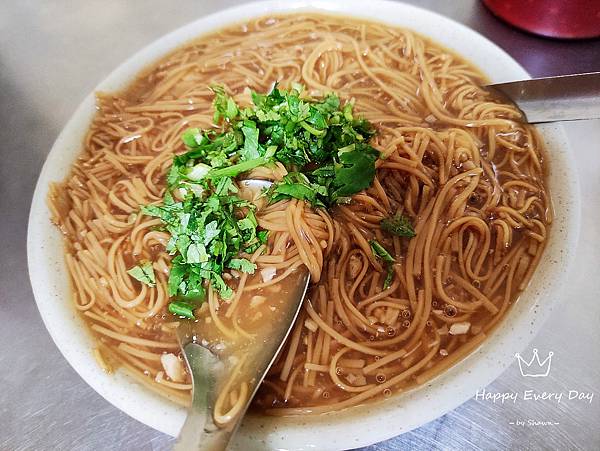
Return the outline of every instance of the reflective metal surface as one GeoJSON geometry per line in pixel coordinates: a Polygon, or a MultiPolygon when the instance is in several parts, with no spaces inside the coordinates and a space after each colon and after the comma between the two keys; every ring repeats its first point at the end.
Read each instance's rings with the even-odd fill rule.
{"type": "Polygon", "coordinates": [[[487,88],[511,100],[523,111],[529,123],[536,123],[590,119],[600,119],[600,72],[579,74],[550,77],[546,77],[488,85],[487,88]]]}
{"type": "MultiPolygon", "coordinates": [[[[35,180],[54,140],[82,98],[117,65],[146,44],[201,15],[237,3],[231,0],[180,0],[176,2],[149,0],[86,2],[25,0],[0,2],[0,270],[0,380],[0,450],[169,450],[174,440],[135,421],[108,404],[79,378],[63,359],[46,332],[37,313],[27,275],[25,243],[27,217],[35,180]]],[[[600,121],[572,122],[567,127],[581,177],[583,211],[581,239],[561,310],[557,310],[533,342],[542,359],[554,352],[548,377],[522,376],[517,362],[475,399],[479,387],[473,387],[474,398],[452,412],[416,430],[366,449],[373,450],[408,449],[412,450],[539,449],[600,450],[600,326],[600,143],[600,121]],[[567,399],[570,391],[584,394],[583,399],[567,399]],[[531,398],[546,391],[548,399],[531,398]],[[585,396],[593,394],[591,403],[585,396]]],[[[536,77],[600,70],[600,41],[565,42],[538,38],[516,31],[493,17],[477,0],[429,0],[416,3],[467,24],[500,45],[536,77]]],[[[522,354],[527,361],[531,358],[531,347],[522,354]]]]}
{"type": "MultiPolygon", "coordinates": [[[[217,349],[213,340],[208,341],[204,338],[208,335],[215,336],[215,327],[202,321],[181,323],[177,330],[177,336],[192,378],[192,402],[186,419],[173,450],[178,451],[217,451],[225,449],[238,428],[252,400],[269,369],[273,364],[293,326],[302,306],[310,281],[309,271],[304,267],[299,267],[288,276],[291,288],[287,289],[285,294],[279,293],[267,302],[274,306],[280,304],[278,308],[263,310],[262,317],[266,325],[252,331],[252,338],[239,337],[233,342],[219,339],[221,350],[217,349]],[[239,395],[244,402],[240,411],[224,424],[219,425],[215,419],[215,408],[218,398],[227,387],[239,387],[241,383],[247,384],[249,395],[239,395]],[[237,375],[230,379],[232,372],[237,375]]],[[[247,180],[241,183],[247,187],[255,186],[259,189],[270,186],[270,182],[258,180],[247,180]]]]}

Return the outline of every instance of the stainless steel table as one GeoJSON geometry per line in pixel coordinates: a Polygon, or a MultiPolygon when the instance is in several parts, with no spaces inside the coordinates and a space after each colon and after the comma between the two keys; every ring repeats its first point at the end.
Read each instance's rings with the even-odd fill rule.
{"type": "MultiPolygon", "coordinates": [[[[51,144],[79,102],[105,75],[135,51],[167,32],[204,14],[235,4],[230,0],[129,1],[107,0],[100,2],[3,0],[0,4],[0,377],[0,450],[58,449],[99,450],[169,449],[172,439],[141,424],[111,406],[83,382],[61,356],[45,330],[35,306],[27,274],[25,242],[27,217],[35,181],[51,144]]],[[[516,362],[486,390],[490,393],[520,393],[517,402],[473,399],[447,415],[416,430],[366,449],[375,450],[402,449],[600,449],[600,300],[600,120],[569,124],[568,129],[580,173],[583,205],[581,239],[562,309],[556,311],[534,342],[543,358],[549,351],[555,352],[549,377],[533,379],[521,376],[516,362]],[[564,394],[563,400],[523,400],[526,390],[564,394]],[[566,399],[570,390],[593,394],[592,400],[566,399]],[[549,421],[550,425],[530,425],[528,421],[549,421]]],[[[600,41],[565,42],[542,39],[519,32],[496,20],[479,2],[471,0],[421,1],[421,5],[464,23],[492,39],[537,76],[600,70],[600,41]]]]}

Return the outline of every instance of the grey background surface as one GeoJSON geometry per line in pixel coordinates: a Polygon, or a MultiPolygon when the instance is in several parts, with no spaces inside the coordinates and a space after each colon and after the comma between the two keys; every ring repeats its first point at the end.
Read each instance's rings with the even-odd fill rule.
{"type": "MultiPolygon", "coordinates": [[[[85,384],[61,356],[45,330],[34,303],[27,272],[25,240],[28,210],[37,176],[55,138],[83,97],[123,60],[158,37],[205,14],[236,4],[232,0],[127,1],[4,1],[0,3],[0,327],[0,449],[157,450],[170,449],[172,439],[137,422],[110,405],[85,384]]],[[[503,403],[474,398],[454,411],[418,429],[367,449],[374,450],[403,449],[569,449],[600,450],[600,301],[600,120],[571,123],[567,127],[581,181],[583,209],[581,235],[576,261],[563,294],[563,307],[556,311],[526,352],[528,356],[535,345],[543,358],[549,351],[555,352],[549,377],[534,379],[521,376],[516,363],[486,389],[490,393],[519,393],[519,400],[503,403]],[[553,400],[523,400],[524,391],[564,393],[560,404],[553,400]],[[570,389],[593,394],[592,402],[566,399],[570,389]],[[549,426],[529,426],[527,420],[551,422],[549,426]],[[522,420],[526,425],[510,424],[522,420]]],[[[495,19],[477,0],[443,1],[414,2],[470,26],[499,44],[535,76],[600,70],[600,40],[565,42],[538,38],[513,29],[495,19]]]]}

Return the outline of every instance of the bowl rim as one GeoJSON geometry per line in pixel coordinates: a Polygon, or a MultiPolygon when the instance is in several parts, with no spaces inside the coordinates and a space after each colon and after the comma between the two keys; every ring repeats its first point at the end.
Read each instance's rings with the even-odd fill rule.
{"type": "MultiPolygon", "coordinates": [[[[414,29],[424,23],[432,28],[417,32],[454,51],[479,68],[495,82],[507,81],[514,77],[530,78],[527,72],[505,52],[486,38],[454,20],[415,6],[384,0],[370,0],[368,9],[362,0],[300,0],[289,2],[268,0],[240,5],[204,16],[161,37],[133,55],[109,74],[81,103],[57,139],[47,157],[37,182],[30,211],[27,244],[29,274],[36,302],[45,325],[56,345],[75,371],[97,392],[113,405],[146,425],[170,435],[176,435],[184,419],[185,411],[153,395],[119,372],[111,376],[103,374],[91,355],[91,336],[78,335],[79,340],[72,340],[74,331],[82,332],[81,319],[72,306],[65,307],[65,280],[64,255],[57,255],[57,239],[63,242],[58,230],[50,230],[49,211],[45,203],[49,182],[63,180],[81,147],[82,139],[95,112],[95,92],[118,90],[131,83],[139,72],[191,39],[247,19],[273,13],[315,12],[339,15],[414,29]],[[490,52],[490,58],[484,58],[476,52],[490,52]],[[455,49],[462,44],[470,43],[466,48],[455,49]],[[496,70],[491,74],[487,64],[496,70]]],[[[512,326],[513,337],[509,339],[507,320],[519,303],[514,306],[493,334],[465,359],[422,387],[382,402],[373,403],[318,417],[282,418],[251,415],[245,419],[236,443],[246,449],[252,444],[267,447],[336,449],[363,446],[395,436],[441,416],[471,398],[477,389],[490,383],[511,363],[515,351],[520,351],[535,335],[558,301],[557,293],[574,257],[580,222],[579,187],[574,164],[569,156],[568,142],[561,126],[549,125],[542,134],[557,148],[551,159],[551,172],[559,166],[564,173],[559,178],[564,184],[559,193],[551,186],[555,208],[562,216],[561,231],[552,232],[563,240],[556,263],[538,278],[539,266],[534,277],[538,291],[534,295],[532,285],[526,290],[529,306],[512,326]],[[400,414],[406,416],[401,425],[388,418],[400,414]],[[549,298],[543,309],[539,309],[540,299],[549,298]],[[450,394],[442,392],[445,387],[455,390],[450,394]]]]}

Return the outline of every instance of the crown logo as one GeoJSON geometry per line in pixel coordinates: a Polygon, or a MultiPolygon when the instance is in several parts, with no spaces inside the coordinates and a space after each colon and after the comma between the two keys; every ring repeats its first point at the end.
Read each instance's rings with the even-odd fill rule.
{"type": "Polygon", "coordinates": [[[538,349],[534,348],[533,351],[533,356],[529,362],[524,360],[519,353],[514,354],[517,359],[520,371],[522,376],[527,377],[544,377],[548,376],[551,367],[552,357],[554,353],[551,350],[545,360],[541,361],[538,354],[538,349]]]}

